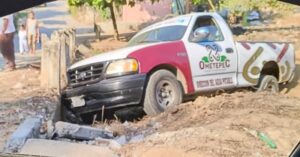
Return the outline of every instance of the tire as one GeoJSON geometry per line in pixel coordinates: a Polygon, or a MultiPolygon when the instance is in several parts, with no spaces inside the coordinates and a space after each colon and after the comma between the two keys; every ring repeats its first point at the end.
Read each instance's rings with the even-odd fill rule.
{"type": "Polygon", "coordinates": [[[183,93],[181,85],[174,75],[174,74],[167,70],[158,70],[151,75],[149,79],[148,84],[146,88],[145,97],[143,107],[144,110],[147,115],[155,115],[160,113],[164,111],[168,108],[173,107],[180,104],[182,101],[182,97],[183,93]]]}
{"type": "Polygon", "coordinates": [[[264,91],[268,91],[274,93],[280,92],[279,91],[279,85],[277,80],[276,77],[275,77],[271,75],[263,75],[260,80],[259,85],[257,91],[258,92],[264,91]]]}

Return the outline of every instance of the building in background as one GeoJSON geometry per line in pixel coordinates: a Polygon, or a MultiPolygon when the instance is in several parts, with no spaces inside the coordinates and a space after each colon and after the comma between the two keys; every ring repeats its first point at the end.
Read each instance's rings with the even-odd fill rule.
{"type": "Polygon", "coordinates": [[[152,4],[150,0],[146,0],[148,1],[141,2],[137,2],[134,7],[126,6],[128,5],[123,6],[122,15],[122,20],[131,23],[140,23],[152,21],[162,18],[172,13],[172,0],[162,0],[153,4],[152,4]]]}

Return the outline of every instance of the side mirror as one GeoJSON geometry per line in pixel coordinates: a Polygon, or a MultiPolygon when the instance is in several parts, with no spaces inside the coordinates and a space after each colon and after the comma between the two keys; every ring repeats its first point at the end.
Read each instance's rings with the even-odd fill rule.
{"type": "Polygon", "coordinates": [[[210,33],[209,29],[206,27],[199,27],[201,28],[197,28],[193,33],[192,39],[190,39],[194,42],[198,42],[202,41],[207,38],[209,37],[210,33]]]}

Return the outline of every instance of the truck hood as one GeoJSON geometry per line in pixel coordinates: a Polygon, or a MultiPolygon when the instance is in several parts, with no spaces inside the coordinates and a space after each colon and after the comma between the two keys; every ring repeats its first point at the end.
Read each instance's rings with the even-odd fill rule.
{"type": "Polygon", "coordinates": [[[126,58],[129,54],[137,50],[147,47],[157,44],[158,43],[153,43],[149,44],[144,44],[128,47],[126,47],[112,51],[103,53],[100,54],[86,59],[80,61],[72,65],[69,69],[73,69],[78,67],[95,63],[100,62],[108,61],[113,60],[122,59],[126,58]]]}

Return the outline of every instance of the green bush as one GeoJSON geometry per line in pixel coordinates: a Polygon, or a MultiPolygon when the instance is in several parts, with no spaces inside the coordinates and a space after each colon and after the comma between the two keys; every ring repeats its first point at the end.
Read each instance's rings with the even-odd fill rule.
{"type": "Polygon", "coordinates": [[[86,0],[68,0],[68,4],[71,6],[79,6],[84,4],[85,2],[86,4],[86,0]]]}
{"type": "Polygon", "coordinates": [[[107,8],[105,8],[97,7],[97,3],[99,3],[98,1],[102,1],[100,0],[96,0],[96,1],[94,0],[68,0],[68,2],[70,10],[69,10],[72,15],[76,17],[78,14],[78,7],[86,5],[87,6],[91,6],[96,9],[102,20],[103,19],[110,19],[111,17],[110,10],[107,8]],[[89,4],[94,3],[96,4],[91,5],[89,4]]]}
{"type": "Polygon", "coordinates": [[[260,10],[268,9],[271,10],[287,11],[293,9],[293,7],[292,5],[277,1],[278,0],[221,0],[220,3],[221,8],[226,8],[230,10],[231,12],[236,14],[241,15],[245,12],[249,11],[253,9],[257,8],[260,10]]]}

